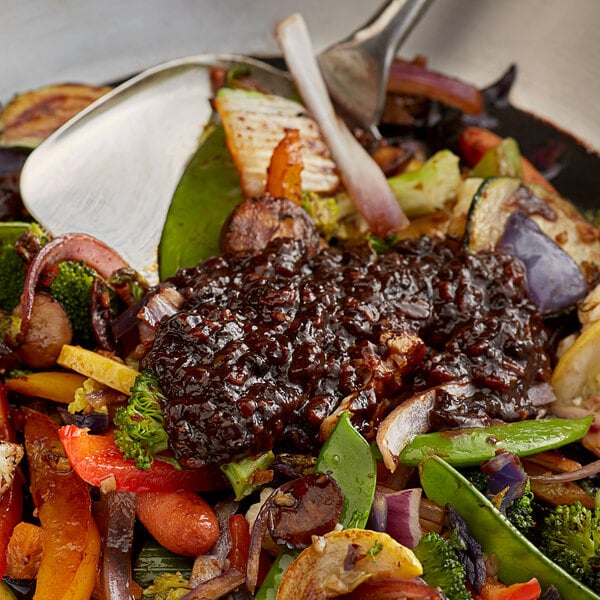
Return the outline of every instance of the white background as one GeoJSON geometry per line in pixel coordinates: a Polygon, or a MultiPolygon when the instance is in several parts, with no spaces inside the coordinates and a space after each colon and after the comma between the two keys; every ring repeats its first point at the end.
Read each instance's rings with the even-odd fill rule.
{"type": "MultiPolygon", "coordinates": [[[[197,53],[228,52],[259,54],[278,53],[272,31],[275,22],[293,12],[303,12],[317,50],[342,37],[361,24],[381,5],[377,0],[0,0],[0,101],[5,102],[15,93],[47,83],[76,80],[97,83],[116,79],[168,59],[197,53]]],[[[406,42],[401,53],[409,58],[418,53],[427,55],[431,67],[482,86],[493,81],[514,61],[519,65],[519,76],[512,95],[513,103],[548,119],[573,133],[596,150],[600,149],[600,0],[436,0],[425,18],[406,42]]]]}

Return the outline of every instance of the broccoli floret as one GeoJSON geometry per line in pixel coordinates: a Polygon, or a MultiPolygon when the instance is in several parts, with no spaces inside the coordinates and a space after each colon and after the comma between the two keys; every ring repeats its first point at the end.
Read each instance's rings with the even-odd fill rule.
{"type": "Polygon", "coordinates": [[[572,506],[562,505],[553,508],[551,512],[544,520],[544,525],[540,537],[540,550],[546,554],[549,558],[595,592],[600,594],[600,509],[597,504],[594,511],[585,507],[577,500],[572,506]]]}
{"type": "Polygon", "coordinates": [[[11,312],[19,303],[23,291],[26,272],[26,263],[22,257],[16,250],[12,244],[3,244],[0,249],[0,310],[7,312],[11,312]]]}
{"type": "Polygon", "coordinates": [[[84,346],[93,344],[95,340],[91,323],[90,311],[91,303],[91,291],[93,282],[96,275],[95,271],[83,262],[67,261],[58,264],[58,271],[49,288],[49,294],[62,305],[73,327],[74,340],[84,346]]]}
{"type": "Polygon", "coordinates": [[[466,576],[465,567],[458,557],[451,543],[436,532],[431,531],[425,534],[413,550],[423,567],[423,573],[422,577],[429,586],[441,589],[449,600],[472,600],[472,596],[466,586],[466,576]]]}
{"type": "Polygon", "coordinates": [[[523,533],[527,533],[535,524],[533,512],[533,505],[534,495],[531,489],[530,479],[526,485],[525,491],[521,497],[516,499],[506,510],[506,516],[512,525],[523,533]]]}
{"type": "Polygon", "coordinates": [[[154,460],[158,459],[179,466],[175,459],[157,455],[168,449],[168,435],[164,427],[164,419],[159,398],[166,402],[166,398],[160,389],[155,375],[149,371],[143,371],[135,380],[127,406],[118,408],[114,418],[114,423],[117,427],[114,433],[116,443],[125,457],[134,460],[138,468],[146,470],[150,468],[154,460]]]}
{"type": "MultiPolygon", "coordinates": [[[[523,495],[515,500],[506,508],[505,515],[511,524],[523,533],[528,533],[535,524],[534,517],[534,509],[533,505],[534,495],[531,489],[530,481],[528,479],[523,495]]],[[[465,472],[465,476],[474,486],[477,490],[486,496],[489,476],[478,469],[473,469],[465,472]]]]}
{"type": "Polygon", "coordinates": [[[263,471],[269,468],[273,462],[274,456],[273,451],[268,451],[260,455],[253,457],[247,457],[221,466],[220,469],[230,482],[235,494],[235,499],[238,501],[251,494],[260,484],[256,483],[255,477],[258,471],[263,471]]]}

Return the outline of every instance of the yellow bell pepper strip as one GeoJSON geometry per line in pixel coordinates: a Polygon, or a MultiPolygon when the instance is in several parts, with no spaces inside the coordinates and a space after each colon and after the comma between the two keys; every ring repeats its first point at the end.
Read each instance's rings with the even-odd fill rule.
{"type": "Polygon", "coordinates": [[[78,388],[82,387],[85,380],[85,376],[75,373],[56,371],[49,371],[47,372],[37,372],[13,378],[6,381],[5,386],[5,390],[32,396],[43,398],[64,404],[68,404],[72,402],[74,398],[75,392],[78,388]]]}
{"type": "MultiPolygon", "coordinates": [[[[18,473],[17,473],[10,487],[4,494],[0,495],[0,579],[4,576],[6,568],[7,558],[7,548],[10,537],[15,526],[21,521],[22,515],[22,483],[18,473]]],[[[9,407],[6,395],[4,389],[0,383],[0,440],[14,443],[16,440],[16,436],[9,421],[9,407]]]]}
{"type": "Polygon", "coordinates": [[[571,598],[581,600],[597,600],[598,596],[545,556],[504,517],[483,494],[478,491],[469,481],[444,460],[436,456],[430,456],[419,465],[419,471],[423,488],[428,498],[439,504],[452,506],[466,522],[471,533],[481,545],[484,552],[490,554],[496,554],[500,563],[498,576],[507,584],[521,583],[536,577],[544,590],[552,584],[558,589],[562,598],[571,598]]]}
{"type": "Polygon", "coordinates": [[[87,484],[73,471],[58,436],[58,426],[49,416],[30,409],[24,409],[24,439],[29,465],[31,494],[38,514],[42,530],[42,556],[38,575],[34,600],[89,600],[95,584],[100,551],[100,536],[91,512],[91,500],[87,484]]]}

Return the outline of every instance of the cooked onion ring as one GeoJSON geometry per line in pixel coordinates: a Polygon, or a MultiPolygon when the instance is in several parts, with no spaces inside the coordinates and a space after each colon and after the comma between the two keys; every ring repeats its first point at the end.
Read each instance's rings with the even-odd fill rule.
{"type": "Polygon", "coordinates": [[[130,265],[114,250],[99,240],[86,234],[78,233],[73,233],[56,237],[41,248],[34,257],[29,266],[25,281],[21,309],[21,336],[25,335],[29,327],[33,308],[33,302],[37,284],[47,264],[56,264],[65,260],[78,261],[84,261],[102,277],[106,279],[116,270],[130,265]]]}

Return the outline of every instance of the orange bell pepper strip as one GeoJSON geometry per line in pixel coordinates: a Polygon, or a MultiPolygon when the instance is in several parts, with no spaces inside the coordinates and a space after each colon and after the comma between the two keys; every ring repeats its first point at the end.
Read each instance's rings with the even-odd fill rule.
{"type": "Polygon", "coordinates": [[[30,474],[30,489],[42,529],[42,552],[34,600],[89,600],[95,585],[101,545],[99,532],[91,512],[91,499],[87,484],[73,471],[58,436],[58,426],[48,415],[29,409],[24,409],[24,436],[30,474]]]}
{"type": "Polygon", "coordinates": [[[71,464],[80,477],[89,484],[97,487],[106,486],[115,491],[127,491],[136,493],[178,491],[214,491],[226,487],[225,479],[216,467],[208,467],[200,469],[178,470],[170,464],[156,460],[148,470],[143,470],[136,467],[133,460],[123,458],[122,453],[116,445],[112,431],[101,435],[90,435],[87,429],[68,425],[60,428],[58,434],[71,464]]]}
{"type": "Polygon", "coordinates": [[[82,387],[85,380],[85,376],[75,373],[55,371],[33,373],[10,379],[6,381],[5,386],[6,391],[12,391],[24,394],[30,396],[35,396],[48,399],[60,403],[67,404],[73,401],[75,392],[78,388],[82,387]]]}
{"type": "Polygon", "coordinates": [[[267,172],[266,193],[274,197],[284,197],[298,204],[301,202],[302,192],[301,174],[303,169],[302,144],[298,129],[286,129],[283,139],[279,142],[274,151],[267,172]]]}
{"type": "MultiPolygon", "coordinates": [[[[502,141],[502,138],[493,132],[484,128],[471,126],[464,129],[461,133],[459,139],[459,148],[462,157],[469,166],[474,167],[487,151],[496,146],[502,141]]],[[[534,183],[543,187],[551,193],[558,194],[556,190],[540,172],[535,168],[531,162],[524,157],[521,157],[521,163],[523,175],[523,181],[534,183]]]]}
{"type": "MultiPolygon", "coordinates": [[[[0,579],[4,576],[7,563],[7,548],[9,540],[14,528],[22,520],[22,482],[18,472],[17,473],[10,488],[0,496],[0,579]]],[[[16,442],[16,436],[9,420],[9,407],[6,394],[2,385],[0,383],[0,440],[12,442],[16,442]]]]}

